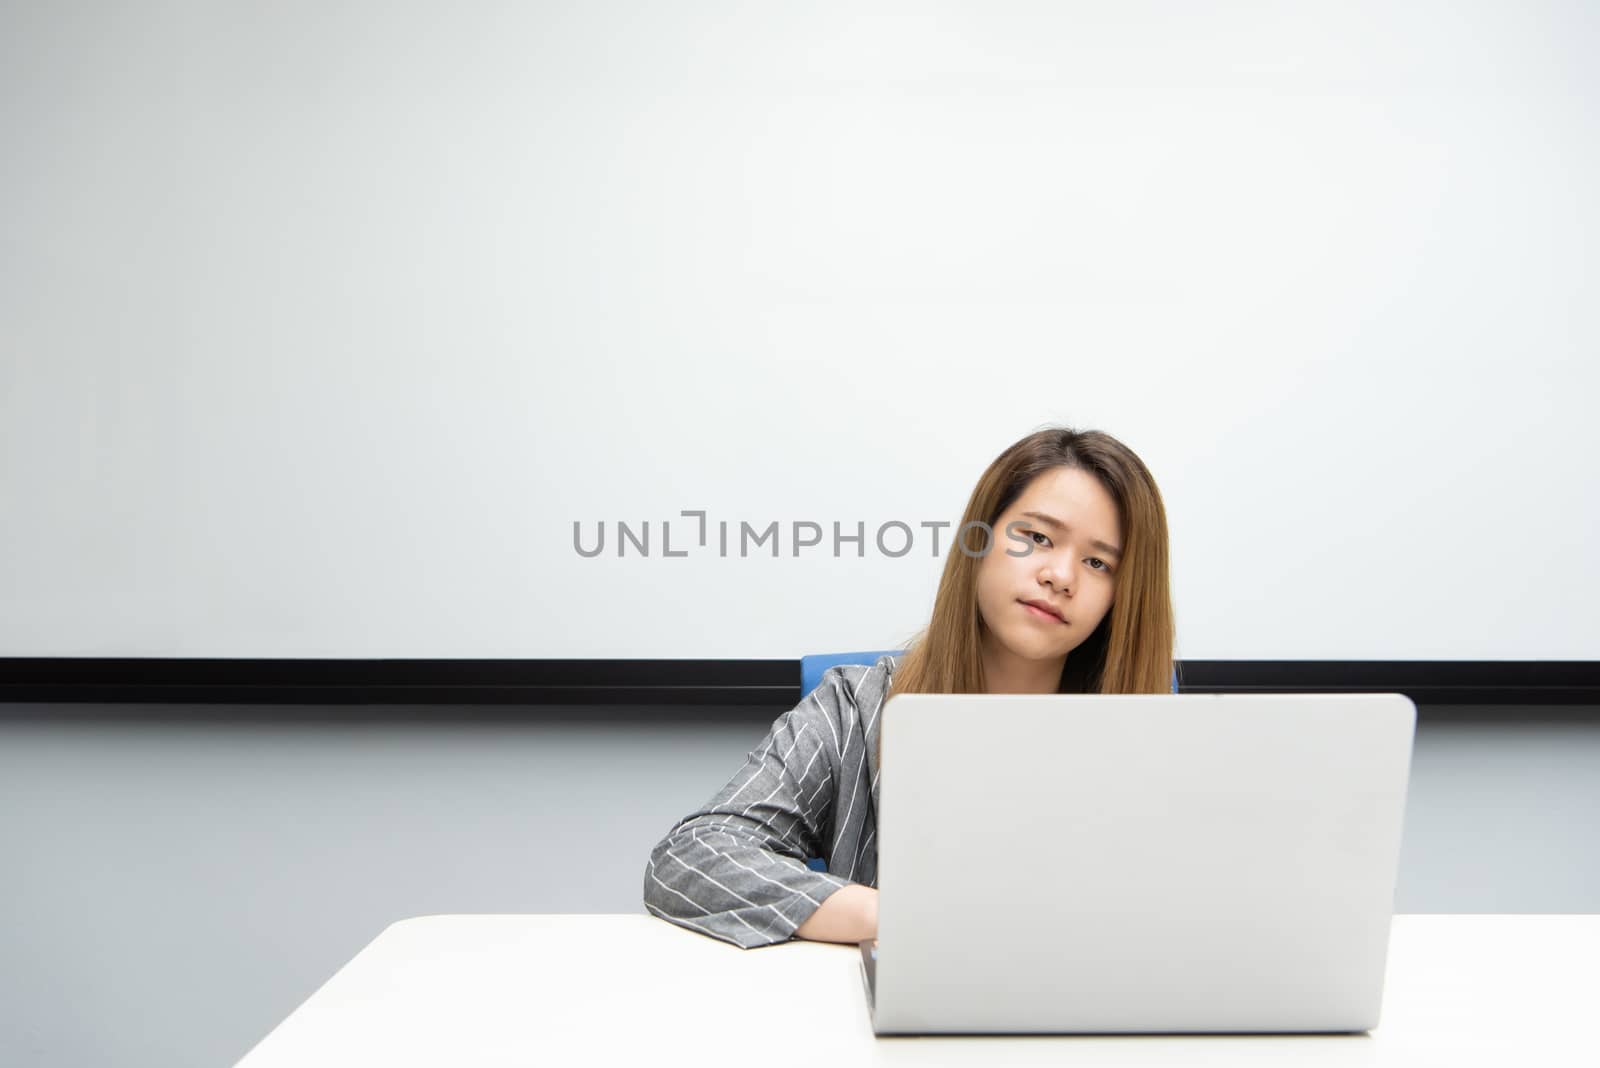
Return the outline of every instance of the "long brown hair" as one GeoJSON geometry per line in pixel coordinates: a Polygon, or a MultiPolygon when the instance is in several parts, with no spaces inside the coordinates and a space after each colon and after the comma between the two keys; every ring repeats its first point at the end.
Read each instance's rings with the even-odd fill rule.
{"type": "Polygon", "coordinates": [[[978,569],[998,519],[1039,475],[1060,467],[1081,469],[1098,479],[1118,505],[1122,551],[1111,609],[1089,637],[1068,655],[1057,690],[1062,693],[1170,693],[1174,667],[1175,623],[1170,594],[1168,534],[1164,506],[1153,476],[1136,454],[1115,438],[1101,431],[1051,427],[1032,433],[1006,449],[989,466],[974,488],[944,567],[930,623],[907,642],[905,654],[891,676],[891,693],[986,693],[981,653],[982,622],[977,601],[978,569]],[[968,532],[984,544],[969,545],[968,532]]]}

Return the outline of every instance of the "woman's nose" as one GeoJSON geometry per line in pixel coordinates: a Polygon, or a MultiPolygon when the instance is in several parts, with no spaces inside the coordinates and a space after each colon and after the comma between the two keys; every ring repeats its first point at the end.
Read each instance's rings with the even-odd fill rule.
{"type": "Polygon", "coordinates": [[[1066,591],[1075,579],[1072,561],[1064,558],[1059,558],[1046,563],[1043,575],[1057,590],[1066,591]]]}

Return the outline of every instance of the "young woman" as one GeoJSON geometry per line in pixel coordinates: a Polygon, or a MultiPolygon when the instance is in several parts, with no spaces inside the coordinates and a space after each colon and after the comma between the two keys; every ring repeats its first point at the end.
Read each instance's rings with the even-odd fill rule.
{"type": "MultiPolygon", "coordinates": [[[[1131,450],[1104,432],[1049,428],[1024,437],[993,460],[971,495],[944,567],[931,620],[900,656],[885,655],[874,664],[830,667],[815,690],[777,720],[737,774],[702,808],[677,822],[651,852],[644,881],[644,905],[653,915],[746,949],[799,938],[851,943],[877,936],[878,711],[892,693],[1168,693],[1171,689],[1175,629],[1169,589],[1167,525],[1161,497],[1149,470],[1131,450]],[[827,872],[811,870],[805,858],[825,856],[827,872]]],[[[952,788],[959,788],[959,769],[952,769],[952,788]]]]}

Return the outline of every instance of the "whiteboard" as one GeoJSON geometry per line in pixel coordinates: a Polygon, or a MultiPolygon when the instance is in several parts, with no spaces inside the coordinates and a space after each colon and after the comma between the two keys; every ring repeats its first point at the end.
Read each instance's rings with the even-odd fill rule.
{"type": "Polygon", "coordinates": [[[456,5],[355,2],[316,5],[104,4],[0,13],[0,183],[0,655],[20,657],[785,658],[816,651],[896,647],[927,621],[943,560],[921,523],[958,522],[972,485],[1003,447],[1044,424],[1105,429],[1152,468],[1168,507],[1179,657],[1196,659],[1597,660],[1596,359],[1597,30],[1583,5],[957,3],[456,5]],[[779,525],[780,554],[718,552],[718,524],[779,525]],[[652,527],[650,552],[616,555],[617,522],[652,527]],[[918,534],[904,556],[880,552],[876,532],[898,521],[918,534]],[[593,558],[575,548],[604,521],[613,539],[593,558]],[[796,551],[794,523],[817,523],[823,543],[796,551]]]}

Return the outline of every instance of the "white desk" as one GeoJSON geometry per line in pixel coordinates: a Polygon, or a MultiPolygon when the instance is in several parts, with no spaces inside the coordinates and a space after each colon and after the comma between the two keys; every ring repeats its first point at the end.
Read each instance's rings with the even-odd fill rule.
{"type": "Polygon", "coordinates": [[[474,915],[418,917],[387,928],[238,1063],[249,1068],[333,1066],[667,1064],[779,1066],[900,1065],[1173,1065],[1412,1066],[1600,1065],[1600,915],[1403,915],[1394,917],[1381,1024],[1368,1035],[1296,1036],[978,1036],[877,1038],[872,1034],[856,947],[800,941],[746,951],[643,915],[474,915]]]}

